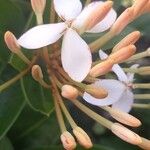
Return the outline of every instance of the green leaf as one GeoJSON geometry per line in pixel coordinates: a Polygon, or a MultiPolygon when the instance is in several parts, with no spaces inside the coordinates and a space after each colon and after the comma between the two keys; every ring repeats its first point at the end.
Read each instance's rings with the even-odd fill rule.
{"type": "Polygon", "coordinates": [[[13,147],[10,140],[6,137],[4,137],[0,142],[0,150],[13,150],[13,147]]]}
{"type": "Polygon", "coordinates": [[[24,77],[21,81],[21,84],[22,90],[24,94],[24,96],[27,102],[32,109],[48,116],[49,116],[54,109],[53,101],[50,89],[45,89],[37,82],[30,76],[28,76],[24,77]]]}
{"type": "Polygon", "coordinates": [[[11,127],[14,123],[22,110],[25,104],[25,103],[21,89],[19,84],[15,84],[5,91],[1,93],[0,94],[0,139],[4,138],[3,137],[11,127]]]}

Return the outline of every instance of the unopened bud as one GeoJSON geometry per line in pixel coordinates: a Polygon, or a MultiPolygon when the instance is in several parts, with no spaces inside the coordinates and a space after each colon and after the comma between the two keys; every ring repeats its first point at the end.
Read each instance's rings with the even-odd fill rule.
{"type": "Polygon", "coordinates": [[[67,131],[66,131],[62,133],[61,138],[62,143],[64,148],[67,150],[72,150],[76,148],[76,143],[74,137],[67,131]]]}
{"type": "Polygon", "coordinates": [[[31,2],[32,8],[36,15],[37,14],[43,14],[45,8],[46,2],[46,0],[31,0],[31,2]]]}
{"type": "Polygon", "coordinates": [[[130,7],[131,8],[127,8],[118,18],[111,28],[111,31],[115,34],[117,35],[118,34],[121,32],[122,32],[122,31],[134,18],[133,17],[134,9],[130,7]]]}
{"type": "Polygon", "coordinates": [[[34,80],[38,81],[42,79],[43,79],[43,74],[40,66],[38,65],[34,65],[32,68],[31,74],[32,72],[32,78],[33,76],[34,80]]]}
{"type": "Polygon", "coordinates": [[[142,143],[138,145],[140,147],[145,150],[150,150],[150,140],[143,138],[142,139],[142,143]]]}
{"type": "Polygon", "coordinates": [[[7,47],[12,51],[10,52],[17,53],[20,51],[20,46],[17,42],[17,40],[13,33],[12,33],[9,31],[7,31],[4,36],[4,39],[7,46],[7,47]]]}
{"type": "Polygon", "coordinates": [[[118,123],[114,123],[111,127],[111,131],[117,136],[123,140],[129,143],[134,145],[138,145],[142,143],[142,141],[139,135],[138,135],[132,131],[130,130],[118,123]]]}
{"type": "Polygon", "coordinates": [[[88,18],[85,22],[84,25],[86,29],[84,30],[89,30],[93,27],[105,17],[112,7],[113,3],[112,1],[108,1],[104,2],[103,4],[101,4],[95,8],[96,9],[92,11],[88,18]]]}
{"type": "Polygon", "coordinates": [[[122,62],[131,57],[136,51],[136,47],[134,45],[131,45],[124,47],[114,53],[113,53],[107,58],[111,60],[109,61],[112,61],[113,64],[117,64],[122,62]]]}
{"type": "Polygon", "coordinates": [[[108,93],[104,88],[100,87],[96,87],[92,85],[87,85],[85,89],[85,91],[94,97],[99,99],[107,97],[108,93]]]}
{"type": "Polygon", "coordinates": [[[133,116],[125,112],[118,110],[120,109],[113,108],[111,108],[108,110],[111,116],[118,121],[122,123],[133,127],[137,127],[141,125],[141,121],[133,116]]]}
{"type": "Polygon", "coordinates": [[[124,47],[135,44],[135,43],[140,37],[140,32],[139,31],[135,31],[129,34],[124,38],[113,48],[112,52],[118,51],[119,50],[124,47]]]}
{"type": "Polygon", "coordinates": [[[147,5],[149,0],[136,0],[133,5],[132,7],[134,10],[134,14],[133,15],[137,17],[138,16],[142,14],[144,10],[146,5],[147,5]]]}
{"type": "Polygon", "coordinates": [[[85,148],[87,149],[92,147],[93,145],[90,138],[87,134],[82,128],[78,127],[77,127],[73,129],[73,132],[75,136],[77,139],[77,140],[79,143],[81,145],[85,148]]]}
{"type": "Polygon", "coordinates": [[[79,93],[79,91],[74,87],[70,85],[63,85],[61,89],[61,95],[65,98],[70,99],[73,100],[71,99],[76,99],[78,97],[79,93]]]}
{"type": "Polygon", "coordinates": [[[91,69],[89,74],[91,75],[89,76],[95,77],[99,77],[97,76],[103,75],[107,73],[112,69],[113,65],[111,61],[107,60],[104,61],[96,65],[91,69]]]}
{"type": "Polygon", "coordinates": [[[150,12],[150,0],[149,0],[145,7],[144,8],[143,13],[147,13],[150,12]]]}

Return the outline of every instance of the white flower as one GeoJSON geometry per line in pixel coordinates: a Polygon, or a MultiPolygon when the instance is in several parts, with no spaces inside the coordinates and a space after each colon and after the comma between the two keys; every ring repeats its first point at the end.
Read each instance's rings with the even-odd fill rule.
{"type": "MultiPolygon", "coordinates": [[[[59,16],[64,22],[54,24],[50,24],[40,25],[33,28],[29,30],[25,33],[18,39],[18,43],[23,47],[29,49],[35,49],[40,48],[56,42],[63,34],[64,36],[62,44],[61,56],[62,64],[64,69],[73,80],[80,82],[87,76],[91,67],[92,62],[92,58],[90,50],[87,44],[86,43],[79,35],[76,31],[77,30],[81,27],[94,9],[99,5],[103,4],[104,3],[100,1],[98,2],[94,2],[90,4],[82,10],[82,5],[80,1],[81,0],[54,0],[54,6],[56,11],[59,16]]],[[[91,30],[87,31],[88,32],[101,32],[106,30],[113,24],[116,19],[116,13],[112,8],[110,11],[103,20],[94,26],[91,30]]]]}
{"type": "MultiPolygon", "coordinates": [[[[118,64],[115,64],[112,68],[112,70],[117,76],[119,80],[118,82],[118,80],[108,79],[100,80],[94,83],[95,86],[99,86],[103,87],[108,91],[108,95],[106,98],[102,99],[97,99],[93,97],[87,93],[84,93],[83,97],[87,102],[92,104],[94,105],[101,106],[112,105],[113,108],[117,108],[122,110],[123,111],[128,112],[131,110],[134,98],[134,96],[132,90],[132,83],[134,78],[134,74],[133,73],[129,73],[126,75],[124,71],[122,69],[118,64]]],[[[109,56],[101,50],[99,52],[100,57],[102,60],[107,58],[109,56]]],[[[136,68],[139,66],[137,65],[133,65],[132,68],[136,68]]]]}

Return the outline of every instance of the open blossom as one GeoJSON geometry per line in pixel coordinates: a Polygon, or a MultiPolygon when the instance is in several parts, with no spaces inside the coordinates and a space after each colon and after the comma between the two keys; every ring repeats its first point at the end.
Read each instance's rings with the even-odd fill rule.
{"type": "MultiPolygon", "coordinates": [[[[134,96],[132,90],[132,85],[134,78],[134,73],[130,73],[126,74],[125,73],[121,67],[117,64],[115,64],[114,66],[113,64],[112,71],[117,75],[118,79],[119,80],[109,79],[102,79],[98,81],[96,81],[93,85],[97,87],[100,86],[104,87],[108,92],[108,96],[106,98],[102,99],[98,99],[85,92],[83,96],[84,99],[88,102],[94,105],[101,106],[112,105],[113,108],[117,108],[122,110],[123,111],[128,112],[131,110],[134,98],[134,96]]],[[[106,53],[101,50],[100,49],[99,54],[100,58],[103,60],[107,58],[108,56],[106,53]]],[[[131,66],[131,68],[136,68],[138,67],[137,63],[136,65],[131,66]]]]}
{"type": "MultiPolygon", "coordinates": [[[[18,39],[18,43],[23,47],[29,49],[35,49],[40,48],[46,46],[55,42],[63,35],[64,35],[61,52],[61,58],[62,64],[64,69],[73,80],[80,82],[87,76],[91,67],[92,59],[91,53],[89,47],[86,43],[80,36],[77,31],[81,29],[85,24],[86,21],[93,11],[93,10],[98,8],[105,3],[101,1],[92,3],[87,6],[82,10],[82,5],[80,1],[81,0],[54,0],[54,6],[55,10],[59,16],[64,22],[57,23],[53,24],[49,24],[41,25],[35,27],[29,30],[25,33],[18,39]]],[[[116,19],[116,13],[112,8],[105,17],[93,27],[86,32],[89,32],[94,33],[98,32],[102,32],[106,30],[113,24],[116,19]]],[[[89,20],[90,23],[93,20],[89,20]]]]}

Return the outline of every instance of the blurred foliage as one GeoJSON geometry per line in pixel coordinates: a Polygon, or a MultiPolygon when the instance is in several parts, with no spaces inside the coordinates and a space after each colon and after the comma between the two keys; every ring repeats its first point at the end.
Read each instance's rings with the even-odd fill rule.
{"type": "MultiPolygon", "coordinates": [[[[52,150],[63,149],[60,145],[59,135],[60,133],[53,107],[52,98],[51,94],[48,90],[44,91],[42,87],[37,84],[31,77],[27,76],[0,94],[0,150],[52,150]]],[[[23,32],[29,28],[35,25],[35,17],[31,10],[30,2],[26,0],[0,0],[0,83],[3,83],[25,68],[27,66],[15,55],[11,55],[3,40],[4,33],[8,30],[14,33],[17,37],[23,32]]],[[[81,120],[82,115],[80,115],[75,117],[79,124],[84,118],[84,122],[88,124],[88,131],[92,139],[97,145],[94,146],[93,150],[137,150],[138,148],[123,142],[114,136],[104,128],[100,126],[95,125],[95,122],[93,121],[89,123],[88,118],[83,117],[81,120]]],[[[120,35],[115,38],[108,44],[103,47],[105,49],[111,48],[127,34],[134,30],[140,30],[142,33],[142,37],[140,41],[137,45],[140,49],[141,47],[148,48],[150,41],[150,26],[149,28],[150,20],[150,14],[145,14],[129,25],[120,35]]],[[[150,114],[150,110],[139,110],[135,109],[130,113],[132,113],[143,121],[143,125],[140,129],[143,131],[137,130],[141,135],[150,138],[150,130],[149,132],[150,122],[149,116],[150,114]]],[[[104,33],[99,34],[84,34],[83,36],[88,43],[99,37],[104,33]]],[[[118,13],[122,12],[125,8],[121,4],[121,0],[114,0],[114,6],[118,13]]],[[[49,17],[50,0],[47,0],[47,5],[44,18],[45,23],[48,23],[49,17]]],[[[23,51],[28,54],[29,58],[32,53],[25,50],[23,51]]],[[[137,80],[144,81],[141,77],[137,80]]],[[[76,149],[82,150],[83,148],[79,147],[76,149]]],[[[78,110],[71,107],[73,111],[74,110],[78,111],[78,110]]]]}

